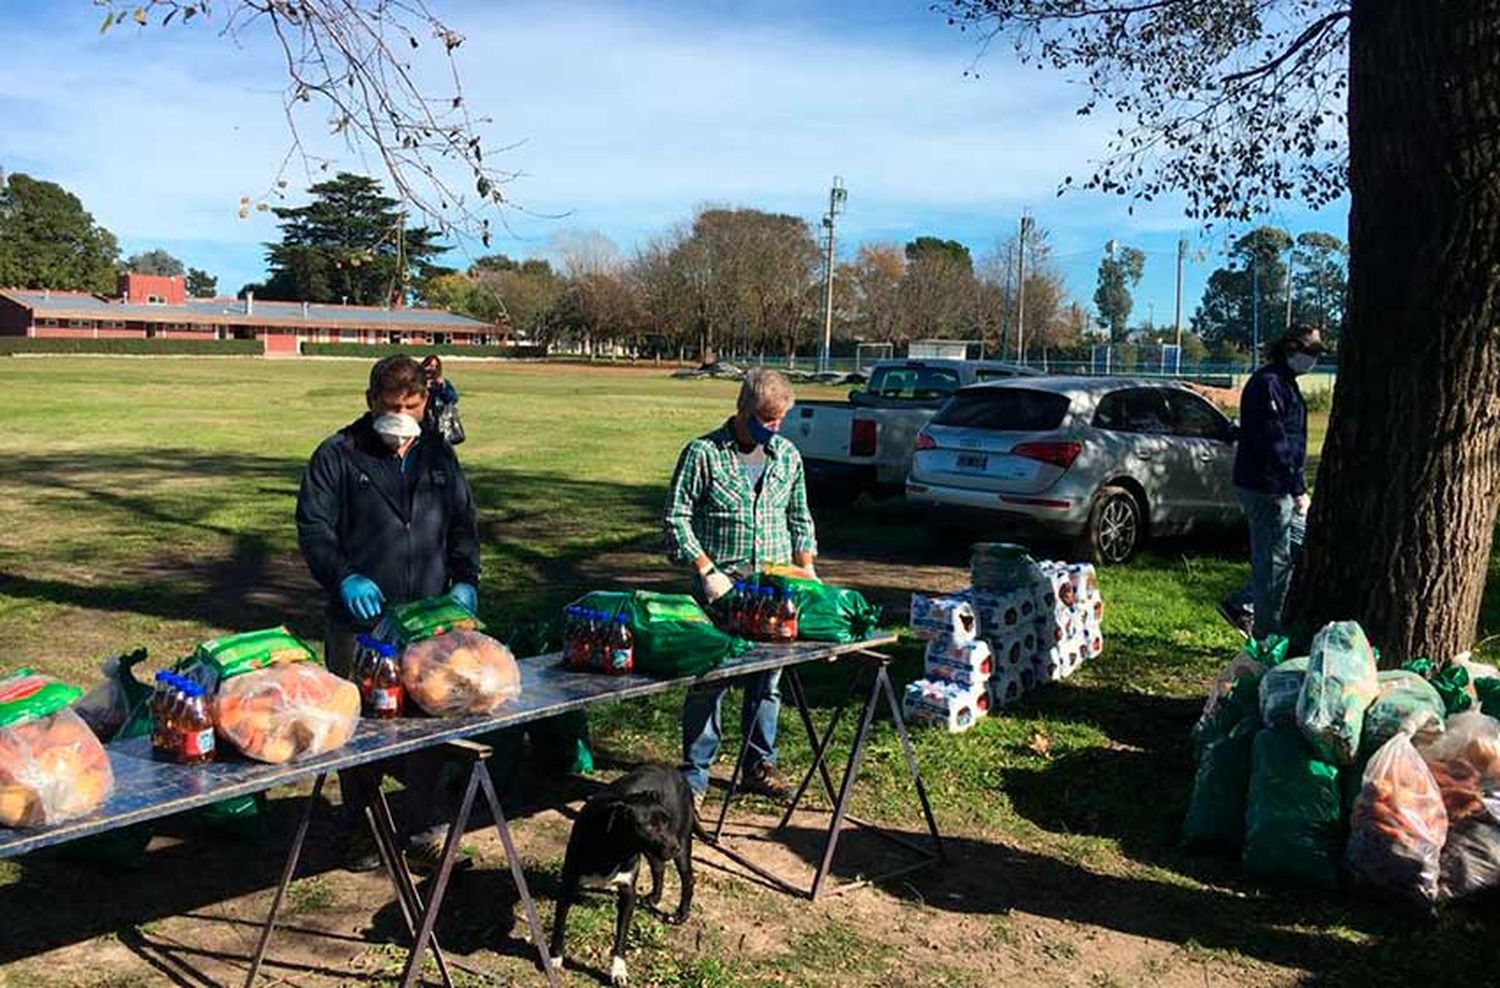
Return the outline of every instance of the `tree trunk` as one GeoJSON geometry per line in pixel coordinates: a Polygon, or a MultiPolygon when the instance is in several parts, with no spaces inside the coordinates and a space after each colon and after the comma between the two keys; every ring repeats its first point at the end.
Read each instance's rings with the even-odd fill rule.
{"type": "Polygon", "coordinates": [[[1364,625],[1388,666],[1422,654],[1444,662],[1473,645],[1490,553],[1500,485],[1500,344],[1496,344],[1500,286],[1500,0],[1353,0],[1350,45],[1350,246],[1349,305],[1330,427],[1320,468],[1304,568],[1290,606],[1291,626],[1304,635],[1330,619],[1356,618],[1364,625]]]}

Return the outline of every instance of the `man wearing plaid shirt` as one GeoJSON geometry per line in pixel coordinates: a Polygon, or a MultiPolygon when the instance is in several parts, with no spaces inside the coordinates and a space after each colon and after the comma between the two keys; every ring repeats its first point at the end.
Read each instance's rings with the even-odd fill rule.
{"type": "MultiPolygon", "coordinates": [[[[802,462],[797,449],[777,432],[794,399],[788,380],[778,372],[757,368],[747,373],[739,395],[736,414],[718,429],[689,443],[680,457],[670,485],[664,519],[668,556],[675,564],[693,567],[693,593],[704,605],[711,605],[732,591],[735,577],[752,575],[766,565],[791,563],[811,570],[816,548],[814,528],[807,502],[802,462]]],[[[747,676],[741,715],[742,733],[750,739],[744,768],[745,789],[779,799],[787,795],[776,774],[776,733],[780,707],[779,670],[747,676]]],[[[729,684],[722,681],[690,688],[683,709],[683,772],[699,805],[707,788],[709,769],[719,749],[721,734],[721,700],[729,684]]]]}

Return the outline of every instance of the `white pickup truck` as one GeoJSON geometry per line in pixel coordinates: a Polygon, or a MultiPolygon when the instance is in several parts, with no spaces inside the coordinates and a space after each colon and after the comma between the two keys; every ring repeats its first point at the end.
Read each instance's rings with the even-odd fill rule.
{"type": "Polygon", "coordinates": [[[817,505],[832,506],[849,504],[861,493],[867,491],[878,496],[902,492],[913,455],[916,435],[954,391],[968,384],[1041,372],[1004,361],[916,358],[878,362],[872,369],[867,387],[850,392],[847,401],[799,399],[783,425],[782,434],[799,448],[807,474],[809,498],[817,505]]]}

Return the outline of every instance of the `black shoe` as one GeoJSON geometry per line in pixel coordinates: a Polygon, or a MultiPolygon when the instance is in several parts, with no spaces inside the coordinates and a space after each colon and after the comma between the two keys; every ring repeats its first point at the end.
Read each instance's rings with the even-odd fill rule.
{"type": "Polygon", "coordinates": [[[341,869],[352,872],[367,872],[375,870],[383,865],[373,838],[365,828],[352,830],[345,840],[341,852],[341,869]]]}
{"type": "MultiPolygon", "coordinates": [[[[413,842],[407,848],[405,854],[408,867],[413,874],[426,876],[435,875],[440,869],[446,836],[413,842]]],[[[460,850],[454,858],[452,870],[457,871],[471,867],[472,861],[460,850]]]]}
{"type": "Polygon", "coordinates": [[[780,779],[776,766],[768,763],[762,763],[746,773],[742,788],[745,793],[761,796],[777,802],[786,802],[790,797],[790,791],[780,779]]]}
{"type": "Polygon", "coordinates": [[[1218,603],[1217,608],[1218,612],[1230,626],[1248,640],[1252,634],[1254,619],[1253,612],[1237,606],[1232,606],[1227,598],[1218,603]]]}

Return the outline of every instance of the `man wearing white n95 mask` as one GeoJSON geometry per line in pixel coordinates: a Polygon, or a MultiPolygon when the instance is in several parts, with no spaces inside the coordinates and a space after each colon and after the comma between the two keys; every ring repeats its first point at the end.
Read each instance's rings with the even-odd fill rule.
{"type": "MultiPolygon", "coordinates": [[[[393,356],[378,361],[371,370],[366,398],[368,412],[322,443],[314,453],[301,481],[296,512],[299,545],[313,576],[329,594],[325,614],[325,660],[331,672],[351,677],[356,634],[370,630],[388,606],[448,593],[471,610],[476,609],[480,556],[473,496],[455,453],[439,433],[422,428],[428,386],[420,366],[408,356],[393,356]]],[[[415,756],[402,774],[409,791],[407,824],[415,853],[413,867],[426,867],[440,845],[436,769],[415,756]]],[[[359,781],[340,773],[346,806],[359,781]]],[[[370,865],[375,858],[357,845],[359,864],[370,865]]]]}
{"type": "MultiPolygon", "coordinates": [[[[785,377],[774,371],[756,368],[745,376],[734,415],[718,429],[687,444],[670,484],[664,522],[668,556],[675,563],[692,568],[694,595],[708,606],[732,591],[734,576],[751,576],[767,565],[792,563],[810,569],[816,552],[814,528],[807,502],[802,461],[795,447],[777,433],[795,398],[785,377]]],[[[780,707],[779,670],[745,677],[745,696],[741,714],[742,731],[750,739],[743,771],[747,790],[778,798],[786,794],[776,775],[776,731],[780,707]]],[[[698,804],[707,790],[709,769],[720,747],[720,703],[729,683],[721,681],[689,689],[683,712],[683,772],[698,804]]]]}

